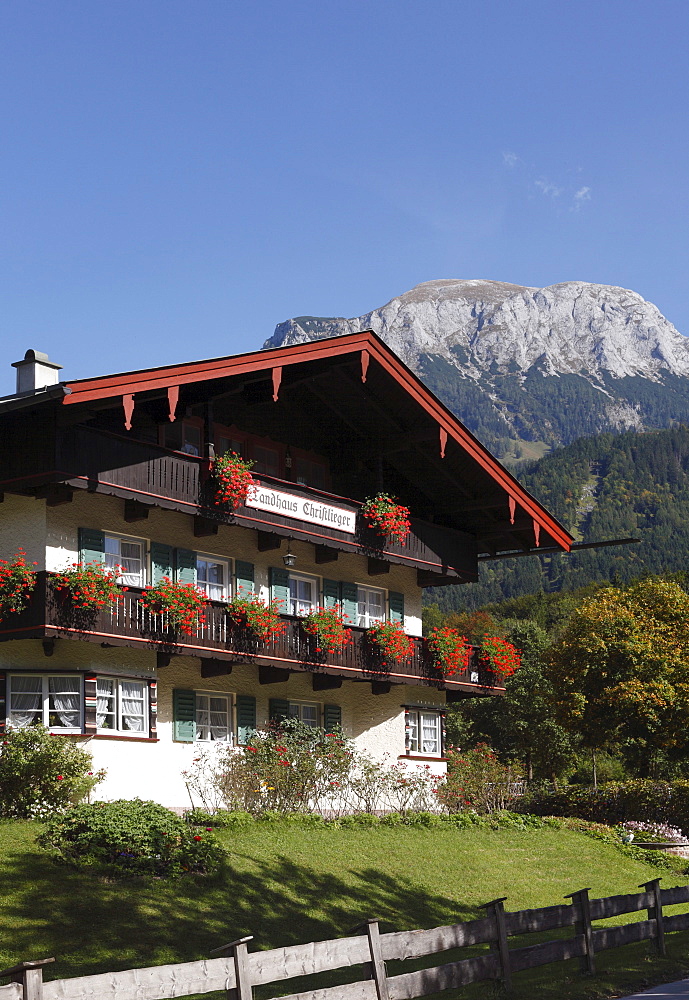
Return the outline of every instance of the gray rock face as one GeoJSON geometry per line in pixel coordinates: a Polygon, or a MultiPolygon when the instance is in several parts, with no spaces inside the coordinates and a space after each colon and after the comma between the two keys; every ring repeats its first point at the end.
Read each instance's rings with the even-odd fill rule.
{"type": "Polygon", "coordinates": [[[618,379],[635,375],[656,381],[666,374],[689,376],[689,340],[685,339],[654,305],[632,291],[617,287],[572,281],[539,289],[486,280],[438,280],[425,282],[367,314],[353,319],[301,317],[281,323],[264,346],[270,348],[372,329],[413,369],[418,369],[420,358],[426,355],[439,356],[457,368],[463,377],[482,382],[490,370],[512,375],[526,372],[537,364],[544,375],[576,374],[601,387],[606,376],[618,379]]]}

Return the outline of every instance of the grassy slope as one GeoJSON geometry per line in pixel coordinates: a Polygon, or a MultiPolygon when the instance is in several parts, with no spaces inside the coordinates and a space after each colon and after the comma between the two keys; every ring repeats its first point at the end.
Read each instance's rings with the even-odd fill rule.
{"type": "MultiPolygon", "coordinates": [[[[605,845],[574,832],[546,830],[524,832],[393,829],[321,830],[269,823],[223,837],[231,853],[227,870],[214,880],[151,881],[110,884],[57,867],[32,844],[35,828],[30,824],[0,822],[0,968],[25,959],[56,955],[59,960],[53,975],[66,976],[201,958],[220,944],[252,932],[258,949],[343,935],[364,917],[377,916],[386,930],[452,923],[478,914],[480,903],[507,894],[507,909],[552,905],[574,889],[590,885],[594,896],[633,891],[639,883],[662,873],[664,886],[686,881],[636,862],[605,845]]],[[[649,963],[647,946],[634,946],[601,956],[601,973],[593,980],[580,980],[572,962],[516,977],[517,995],[546,997],[610,995],[616,985],[621,989],[679,975],[689,935],[678,935],[672,943],[673,958],[661,965],[649,963]]],[[[492,988],[487,983],[463,992],[461,996],[483,996],[492,988]]],[[[289,990],[307,987],[293,980],[289,990]]],[[[446,1000],[458,994],[445,992],[446,1000]]]]}

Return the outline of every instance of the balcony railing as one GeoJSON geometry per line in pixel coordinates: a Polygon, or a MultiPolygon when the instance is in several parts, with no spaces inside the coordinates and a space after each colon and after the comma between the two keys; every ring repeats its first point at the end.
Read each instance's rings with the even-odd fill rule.
{"type": "MultiPolygon", "coordinates": [[[[286,671],[299,671],[381,683],[387,682],[420,685],[462,691],[494,688],[495,675],[480,663],[474,648],[467,669],[446,679],[434,664],[421,638],[412,637],[413,651],[411,655],[388,666],[381,662],[380,653],[367,642],[365,628],[351,627],[352,643],[332,653],[318,652],[315,638],[304,631],[298,616],[282,615],[285,628],[282,634],[264,643],[246,632],[231,627],[224,604],[210,602],[204,610],[204,620],[189,635],[171,630],[165,613],[151,613],[141,601],[141,592],[131,589],[124,593],[113,607],[94,612],[74,611],[69,601],[54,590],[50,573],[40,573],[29,606],[20,614],[9,617],[0,623],[0,641],[28,638],[52,639],[62,637],[86,640],[108,645],[149,649],[162,654],[194,656],[206,661],[224,661],[225,665],[246,664],[286,671]]],[[[223,672],[222,664],[217,664],[219,673],[223,672]]]]}

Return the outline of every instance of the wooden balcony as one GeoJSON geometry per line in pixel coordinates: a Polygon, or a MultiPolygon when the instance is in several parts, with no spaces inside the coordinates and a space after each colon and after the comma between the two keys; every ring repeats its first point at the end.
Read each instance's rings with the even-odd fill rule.
{"type": "Polygon", "coordinates": [[[291,482],[256,476],[260,485],[290,493],[299,499],[334,505],[352,513],[357,526],[354,535],[327,525],[318,525],[270,511],[242,506],[233,512],[213,504],[213,485],[209,478],[209,462],[200,458],[171,451],[153,443],[82,425],[44,432],[55,435],[54,455],[50,457],[33,449],[19,453],[23,461],[15,460],[10,453],[0,484],[0,489],[38,491],[38,495],[45,495],[49,504],[64,502],[71,494],[70,488],[111,495],[184,512],[198,518],[199,534],[213,534],[216,525],[231,524],[257,530],[267,535],[309,541],[319,547],[316,562],[332,562],[340,551],[360,554],[370,558],[370,574],[386,572],[386,564],[395,563],[416,568],[420,587],[477,580],[477,545],[474,536],[413,517],[405,545],[382,537],[368,527],[360,515],[360,503],[291,482]]]}
{"type": "Polygon", "coordinates": [[[314,638],[305,632],[298,617],[283,615],[285,629],[281,635],[266,643],[230,628],[224,604],[208,603],[204,619],[191,636],[170,632],[165,614],[153,614],[141,603],[141,592],[132,589],[127,591],[113,608],[94,613],[75,612],[54,590],[50,573],[40,573],[29,606],[19,614],[8,616],[0,625],[0,641],[28,639],[89,641],[105,646],[120,646],[151,650],[161,666],[174,655],[192,656],[201,659],[201,676],[213,676],[230,673],[234,665],[244,664],[257,666],[262,684],[287,680],[291,671],[312,673],[314,690],[325,690],[339,686],[342,679],[371,682],[375,693],[383,693],[393,684],[409,684],[447,690],[449,698],[502,693],[502,688],[495,685],[494,674],[479,664],[475,648],[468,667],[460,674],[446,679],[430,659],[422,639],[413,638],[414,649],[411,656],[387,668],[367,642],[364,629],[352,627],[352,644],[332,654],[318,653],[314,638]]]}

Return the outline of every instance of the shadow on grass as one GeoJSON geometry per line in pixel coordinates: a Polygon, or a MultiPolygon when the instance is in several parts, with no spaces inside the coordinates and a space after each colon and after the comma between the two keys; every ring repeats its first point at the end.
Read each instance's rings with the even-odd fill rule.
{"type": "Polygon", "coordinates": [[[266,861],[237,853],[213,879],[185,878],[169,881],[143,878],[112,883],[56,864],[39,851],[9,853],[0,871],[2,906],[0,922],[0,959],[5,967],[18,961],[54,956],[59,960],[46,973],[46,978],[58,978],[197,959],[208,956],[213,948],[247,934],[254,934],[253,949],[264,949],[347,935],[353,926],[368,917],[380,918],[382,931],[459,922],[474,915],[470,910],[459,911],[455,900],[424,892],[418,885],[370,868],[346,872],[346,878],[321,874],[314,868],[280,856],[266,861]]]}

